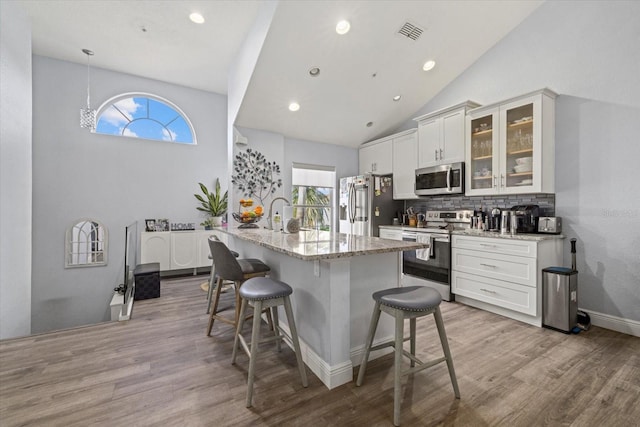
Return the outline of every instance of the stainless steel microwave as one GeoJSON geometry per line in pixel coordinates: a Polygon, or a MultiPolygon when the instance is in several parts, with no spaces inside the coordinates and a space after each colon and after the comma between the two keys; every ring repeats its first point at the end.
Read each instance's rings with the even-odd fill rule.
{"type": "Polygon", "coordinates": [[[464,162],[454,163],[441,165],[417,169],[415,172],[415,194],[420,196],[429,195],[464,194],[464,162]]]}

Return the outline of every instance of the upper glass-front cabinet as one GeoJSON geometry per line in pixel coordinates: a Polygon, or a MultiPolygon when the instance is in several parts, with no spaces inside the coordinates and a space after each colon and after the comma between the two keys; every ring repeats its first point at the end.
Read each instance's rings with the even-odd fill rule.
{"type": "Polygon", "coordinates": [[[552,193],[554,189],[554,104],[555,94],[547,89],[495,105],[477,108],[469,112],[467,119],[467,135],[466,142],[467,162],[466,195],[481,195],[523,193],[552,193]]]}

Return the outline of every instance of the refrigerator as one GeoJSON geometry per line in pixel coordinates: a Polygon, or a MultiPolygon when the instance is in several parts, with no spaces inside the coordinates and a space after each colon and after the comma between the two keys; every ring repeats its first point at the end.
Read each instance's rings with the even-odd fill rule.
{"type": "Polygon", "coordinates": [[[339,233],[379,237],[379,225],[391,225],[394,217],[397,217],[399,211],[403,210],[404,202],[400,200],[393,200],[393,194],[392,175],[378,175],[367,174],[349,177],[340,178],[339,214],[339,233]]]}

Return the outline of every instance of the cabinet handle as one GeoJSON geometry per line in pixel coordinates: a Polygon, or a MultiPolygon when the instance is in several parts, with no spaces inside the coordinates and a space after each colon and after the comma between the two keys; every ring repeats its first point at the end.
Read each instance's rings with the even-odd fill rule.
{"type": "Polygon", "coordinates": [[[440,160],[444,159],[443,158],[443,150],[441,149],[439,150],[440,154],[440,160]]]}
{"type": "Polygon", "coordinates": [[[486,267],[493,268],[497,268],[497,266],[495,265],[488,264],[482,263],[479,265],[486,267]]]}
{"type": "Polygon", "coordinates": [[[496,246],[497,245],[482,243],[480,243],[480,246],[487,247],[495,248],[496,246]]]}
{"type": "Polygon", "coordinates": [[[493,176],[494,180],[494,184],[493,187],[497,189],[497,176],[495,175],[493,176]]]}
{"type": "Polygon", "coordinates": [[[490,290],[482,288],[480,288],[480,292],[481,291],[492,294],[497,294],[497,292],[490,290]]]}
{"type": "Polygon", "coordinates": [[[504,174],[499,175],[501,176],[501,187],[504,188],[505,186],[504,180],[505,178],[504,174]]]}
{"type": "Polygon", "coordinates": [[[438,149],[435,150],[435,156],[434,154],[435,160],[438,160],[438,149]]]}

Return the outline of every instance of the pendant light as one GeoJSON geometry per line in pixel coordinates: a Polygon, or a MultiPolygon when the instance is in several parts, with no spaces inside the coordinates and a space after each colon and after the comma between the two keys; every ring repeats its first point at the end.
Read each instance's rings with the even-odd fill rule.
{"type": "Polygon", "coordinates": [[[86,109],[81,107],[80,112],[80,127],[89,129],[91,132],[95,131],[96,121],[96,110],[91,109],[90,102],[90,57],[94,55],[94,52],[88,49],[82,49],[82,52],[87,55],[87,104],[86,109]]]}

